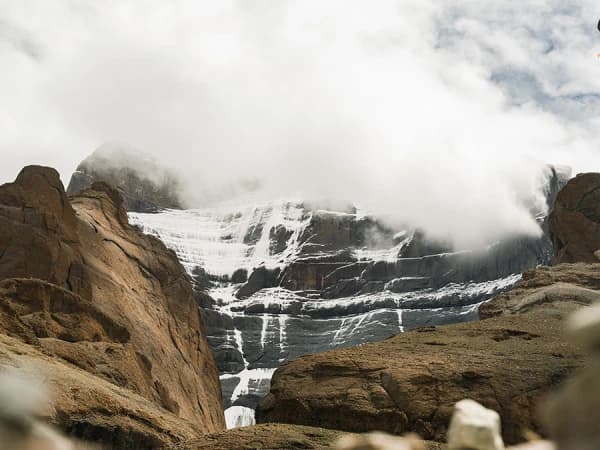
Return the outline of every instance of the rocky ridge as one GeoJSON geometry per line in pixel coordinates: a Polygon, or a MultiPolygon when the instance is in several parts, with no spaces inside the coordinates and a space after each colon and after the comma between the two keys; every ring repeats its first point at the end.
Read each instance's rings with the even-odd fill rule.
{"type": "Polygon", "coordinates": [[[98,183],[76,196],[68,198],[55,170],[31,165],[23,169],[14,182],[0,186],[0,367],[14,366],[30,373],[46,374],[48,387],[55,397],[53,408],[46,413],[50,421],[75,436],[101,442],[111,448],[148,448],[193,438],[202,433],[220,431],[224,426],[218,374],[206,337],[189,278],[173,252],[154,237],[144,235],[129,224],[121,195],[106,184],[98,183]]]}
{"type": "Polygon", "coordinates": [[[76,194],[90,187],[97,182],[105,182],[118,190],[123,198],[126,211],[153,212],[171,208],[180,209],[183,205],[180,195],[181,186],[178,179],[173,172],[161,166],[149,157],[125,148],[115,147],[107,145],[99,148],[91,155],[80,163],[71,177],[67,190],[70,195],[76,194]]]}

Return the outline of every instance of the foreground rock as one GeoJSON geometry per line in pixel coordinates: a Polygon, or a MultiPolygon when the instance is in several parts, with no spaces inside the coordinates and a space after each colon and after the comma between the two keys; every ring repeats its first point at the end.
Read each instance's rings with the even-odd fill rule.
{"type": "MultiPolygon", "coordinates": [[[[206,435],[194,440],[188,441],[169,447],[169,450],[231,450],[282,449],[313,449],[318,450],[338,448],[337,444],[346,434],[339,431],[307,426],[282,424],[264,424],[234,429],[219,433],[206,435]]],[[[432,442],[423,442],[424,450],[441,450],[446,447],[432,442]]],[[[357,435],[357,439],[363,441],[361,437],[357,435]]]]}
{"type": "Polygon", "coordinates": [[[196,437],[198,433],[219,431],[224,425],[217,369],[209,348],[189,279],[174,254],[157,239],[144,235],[129,225],[120,195],[105,184],[97,184],[68,201],[56,170],[39,167],[26,167],[14,182],[0,187],[0,366],[14,366],[46,376],[57,401],[47,416],[51,421],[75,436],[100,441],[116,448],[144,448],[196,437]]]}
{"type": "MultiPolygon", "coordinates": [[[[129,389],[118,386],[88,372],[67,361],[45,353],[34,346],[26,344],[19,340],[0,333],[0,369],[17,368],[19,373],[46,385],[53,401],[43,407],[39,414],[41,419],[54,425],[69,435],[88,441],[101,442],[106,448],[123,449],[139,449],[158,448],[164,445],[190,439],[201,435],[196,423],[181,418],[159,407],[154,403],[129,389]]],[[[82,448],[95,448],[81,445],[82,448]]]]}
{"type": "Polygon", "coordinates": [[[599,261],[600,239],[600,173],[587,173],[578,175],[569,181],[557,197],[554,209],[550,216],[550,224],[552,231],[552,240],[557,254],[555,260],[559,263],[587,262],[592,263],[599,261]]]}
{"type": "Polygon", "coordinates": [[[170,447],[169,450],[228,450],[235,449],[244,450],[269,448],[278,449],[322,449],[331,448],[341,433],[337,431],[320,428],[281,424],[265,424],[256,426],[238,428],[219,433],[211,434],[170,447]]]}
{"type": "Polygon", "coordinates": [[[516,289],[500,296],[480,308],[480,315],[488,319],[472,323],[416,329],[381,342],[304,357],[286,364],[276,371],[272,381],[271,392],[262,400],[257,410],[257,422],[275,421],[308,425],[317,424],[331,428],[361,432],[378,429],[397,434],[415,432],[427,439],[444,442],[454,403],[465,398],[471,398],[500,414],[504,441],[510,444],[522,441],[525,429],[543,433],[536,416],[535,406],[545,394],[556,386],[583,363],[582,353],[564,337],[563,322],[566,316],[581,306],[600,300],[600,293],[589,288],[600,286],[600,265],[586,265],[581,264],[541,268],[525,273],[522,281],[516,289]]]}
{"type": "Polygon", "coordinates": [[[178,209],[182,207],[182,202],[180,198],[180,187],[178,179],[175,174],[163,167],[147,156],[127,149],[110,146],[103,146],[79,164],[72,176],[68,185],[67,192],[72,195],[76,194],[90,187],[96,182],[104,182],[118,189],[124,200],[124,205],[127,211],[148,212],[155,212],[166,208],[178,209]]]}

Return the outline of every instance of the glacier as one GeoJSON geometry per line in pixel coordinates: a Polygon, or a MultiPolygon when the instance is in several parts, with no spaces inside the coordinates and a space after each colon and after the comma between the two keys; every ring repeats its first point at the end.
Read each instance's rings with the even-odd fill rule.
{"type": "Polygon", "coordinates": [[[471,253],[456,252],[426,243],[416,230],[389,230],[360,210],[338,211],[312,209],[301,202],[283,201],[254,204],[224,204],[213,208],[182,210],[166,210],[156,213],[129,213],[130,223],[159,238],[174,251],[199,290],[208,293],[201,304],[208,339],[220,370],[227,427],[247,426],[254,423],[254,409],[261,397],[268,392],[272,375],[277,367],[289,359],[312,353],[379,340],[411,328],[475,320],[480,303],[513,286],[520,278],[521,269],[543,263],[548,254],[544,244],[526,239],[508,245],[495,243],[471,253]],[[520,256],[524,245],[531,251],[515,263],[513,255],[517,249],[520,256]],[[259,269],[269,276],[256,277],[261,283],[251,287],[259,269]],[[240,288],[250,286],[249,295],[239,296],[240,288]],[[208,281],[199,282],[198,270],[207,275],[208,281]],[[242,270],[246,274],[239,280],[234,280],[234,274],[242,270]]]}

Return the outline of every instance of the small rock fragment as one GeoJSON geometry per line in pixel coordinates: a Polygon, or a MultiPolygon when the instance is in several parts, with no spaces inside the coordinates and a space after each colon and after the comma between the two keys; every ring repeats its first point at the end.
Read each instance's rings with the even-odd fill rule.
{"type": "Polygon", "coordinates": [[[486,408],[473,400],[465,399],[456,403],[453,416],[450,425],[448,433],[448,444],[449,450],[462,450],[466,449],[475,450],[504,450],[504,446],[500,432],[500,418],[497,412],[486,408]]]}

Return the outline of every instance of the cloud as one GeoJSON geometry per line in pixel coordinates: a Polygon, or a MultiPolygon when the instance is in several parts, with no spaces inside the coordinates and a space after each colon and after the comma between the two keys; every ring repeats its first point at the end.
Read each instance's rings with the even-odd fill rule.
{"type": "Polygon", "coordinates": [[[262,197],[296,197],[355,203],[386,217],[392,224],[411,223],[464,246],[515,233],[539,233],[525,206],[537,193],[547,162],[571,165],[577,171],[598,169],[597,128],[600,106],[600,65],[594,56],[600,49],[600,39],[595,27],[599,12],[593,1],[531,0],[520,2],[418,0],[365,2],[355,0],[223,1],[124,2],[14,1],[0,5],[0,23],[20,33],[18,42],[31,42],[39,59],[0,32],[0,94],[3,99],[0,115],[1,180],[12,179],[20,165],[37,162],[57,166],[66,180],[77,163],[105,141],[125,142],[179,170],[187,181],[190,200],[199,205],[230,194],[239,180],[260,180],[262,197]]]}

